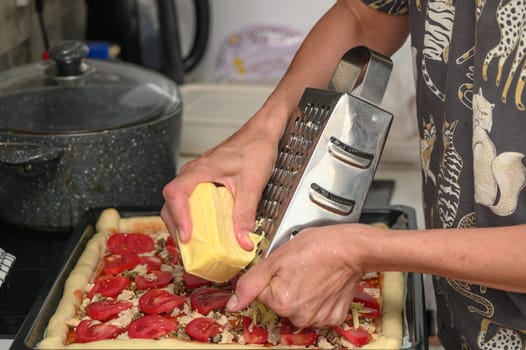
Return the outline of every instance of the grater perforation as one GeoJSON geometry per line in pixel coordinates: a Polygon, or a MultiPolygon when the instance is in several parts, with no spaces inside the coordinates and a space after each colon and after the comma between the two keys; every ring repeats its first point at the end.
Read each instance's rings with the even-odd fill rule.
{"type": "Polygon", "coordinates": [[[264,190],[258,207],[256,233],[264,234],[270,243],[262,248],[262,254],[266,256],[306,227],[337,223],[358,221],[381,155],[393,116],[377,106],[383,97],[392,66],[391,60],[361,46],[350,50],[343,56],[334,73],[328,89],[306,88],[297,110],[287,127],[280,141],[278,156],[270,178],[264,190]],[[358,95],[353,95],[359,76],[363,76],[358,95]]]}

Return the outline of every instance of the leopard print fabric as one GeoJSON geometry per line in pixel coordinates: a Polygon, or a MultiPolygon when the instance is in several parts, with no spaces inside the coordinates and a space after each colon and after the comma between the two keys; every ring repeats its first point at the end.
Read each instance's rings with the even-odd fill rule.
{"type": "MultiPolygon", "coordinates": [[[[526,78],[526,0],[361,0],[371,8],[395,15],[410,14],[411,46],[416,79],[417,113],[422,146],[421,159],[423,174],[424,213],[427,228],[456,228],[506,226],[526,223],[526,144],[523,140],[526,133],[526,93],[524,89],[526,78]]],[[[512,293],[454,280],[434,277],[438,317],[439,336],[446,349],[526,349],[526,294],[512,293]]]]}

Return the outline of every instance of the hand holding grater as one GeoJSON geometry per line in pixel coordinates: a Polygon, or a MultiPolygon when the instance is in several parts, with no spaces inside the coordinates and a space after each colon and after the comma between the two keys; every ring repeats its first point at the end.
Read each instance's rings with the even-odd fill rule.
{"type": "Polygon", "coordinates": [[[269,181],[264,191],[258,207],[256,232],[264,234],[270,243],[267,247],[262,247],[262,255],[266,256],[290,239],[303,228],[341,223],[358,222],[389,131],[393,115],[378,107],[382,100],[392,68],[391,60],[361,45],[348,51],[342,58],[337,67],[327,90],[307,88],[302,96],[296,116],[291,119],[280,141],[278,158],[269,181]],[[363,72],[363,78],[357,96],[351,94],[363,72]]]}

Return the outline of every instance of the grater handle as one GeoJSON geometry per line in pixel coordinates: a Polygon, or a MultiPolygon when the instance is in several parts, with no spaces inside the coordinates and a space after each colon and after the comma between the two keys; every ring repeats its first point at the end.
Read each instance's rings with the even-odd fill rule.
{"type": "Polygon", "coordinates": [[[329,83],[329,89],[340,92],[346,92],[350,94],[357,86],[361,75],[365,68],[363,79],[357,96],[375,105],[380,105],[382,101],[393,66],[392,61],[388,58],[364,46],[357,46],[346,52],[338,64],[334,73],[329,83]]]}

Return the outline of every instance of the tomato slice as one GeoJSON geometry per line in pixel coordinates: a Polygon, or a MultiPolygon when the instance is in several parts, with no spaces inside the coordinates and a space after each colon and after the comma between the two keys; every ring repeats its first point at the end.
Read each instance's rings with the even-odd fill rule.
{"type": "Polygon", "coordinates": [[[150,290],[140,297],[139,302],[139,307],[144,313],[149,314],[157,314],[171,312],[177,307],[182,306],[185,302],[185,298],[181,296],[171,293],[166,290],[157,289],[150,290]]]}
{"type": "Polygon", "coordinates": [[[373,296],[363,291],[357,290],[355,293],[353,300],[355,302],[361,303],[366,307],[380,310],[380,306],[378,300],[373,296]]]}
{"type": "Polygon", "coordinates": [[[372,319],[376,319],[380,317],[382,315],[381,314],[380,310],[373,308],[367,307],[365,307],[361,309],[360,308],[359,313],[360,317],[372,319]]]}
{"type": "Polygon", "coordinates": [[[166,247],[167,252],[168,251],[171,256],[171,261],[168,263],[177,264],[180,262],[180,254],[178,250],[175,246],[171,246],[169,245],[167,246],[166,247]]]}
{"type": "Polygon", "coordinates": [[[142,264],[147,265],[147,270],[148,272],[155,271],[159,271],[161,268],[163,262],[161,258],[157,256],[142,256],[140,257],[139,258],[139,263],[142,264]]]}
{"type": "Polygon", "coordinates": [[[353,326],[348,329],[344,329],[339,326],[333,326],[332,329],[342,336],[354,345],[358,346],[362,346],[370,342],[371,337],[367,330],[361,326],[356,329],[353,326]]]}
{"type": "Polygon", "coordinates": [[[204,342],[208,342],[210,338],[220,333],[221,331],[221,327],[218,323],[211,319],[204,317],[194,319],[187,324],[185,328],[185,332],[192,338],[199,341],[204,342]]]}
{"type": "Polygon", "coordinates": [[[108,299],[99,301],[89,304],[86,308],[87,315],[93,319],[101,321],[106,321],[115,317],[122,311],[126,310],[132,307],[133,305],[130,301],[110,300],[108,299]]]}
{"type": "Polygon", "coordinates": [[[100,340],[109,339],[113,339],[119,334],[120,330],[117,326],[108,324],[99,323],[92,324],[97,321],[91,320],[82,320],[77,326],[75,330],[76,343],[85,343],[100,340]]]}
{"type": "Polygon", "coordinates": [[[281,321],[280,332],[280,340],[281,344],[286,345],[295,345],[308,346],[312,345],[316,342],[317,338],[317,334],[315,329],[311,327],[303,328],[298,328],[293,325],[288,319],[282,317],[281,321]]]}
{"type": "Polygon", "coordinates": [[[128,328],[128,336],[131,338],[141,338],[154,339],[162,337],[168,334],[173,331],[177,328],[177,323],[170,319],[163,317],[159,315],[146,315],[131,322],[128,328]]]}
{"type": "Polygon", "coordinates": [[[174,246],[175,248],[176,244],[172,236],[171,235],[167,238],[166,242],[166,246],[174,246]]]}
{"type": "Polygon", "coordinates": [[[130,270],[134,268],[139,262],[139,256],[135,253],[126,253],[121,255],[112,255],[104,257],[104,273],[108,275],[115,275],[120,273],[126,270],[130,270]]]}
{"type": "Polygon", "coordinates": [[[121,233],[114,233],[114,234],[110,236],[107,242],[107,246],[110,251],[114,254],[123,254],[131,251],[128,248],[126,240],[127,234],[121,233]]]}
{"type": "Polygon", "coordinates": [[[247,344],[263,344],[267,343],[268,339],[268,332],[265,327],[258,325],[252,325],[252,319],[246,316],[243,316],[243,328],[244,338],[247,344]]]}
{"type": "Polygon", "coordinates": [[[155,245],[154,241],[149,235],[138,233],[127,234],[126,243],[130,251],[140,254],[152,251],[155,245]]]}
{"type": "Polygon", "coordinates": [[[379,286],[379,279],[377,278],[368,278],[359,282],[359,286],[361,287],[361,290],[363,290],[363,288],[378,288],[379,286]]]}
{"type": "Polygon", "coordinates": [[[135,277],[135,281],[137,289],[141,290],[157,288],[162,288],[168,285],[172,281],[173,277],[172,273],[167,271],[153,271],[144,276],[140,275],[135,277]]]}
{"type": "Polygon", "coordinates": [[[183,271],[183,278],[185,285],[187,289],[195,289],[199,287],[211,285],[213,282],[210,281],[183,271]]]}
{"type": "Polygon", "coordinates": [[[225,307],[232,294],[218,288],[205,288],[197,290],[191,294],[190,299],[191,308],[204,315],[208,314],[211,311],[220,309],[225,307]]]}
{"type": "Polygon", "coordinates": [[[125,288],[129,286],[130,282],[129,278],[127,276],[117,275],[119,276],[105,275],[101,275],[96,279],[95,284],[88,293],[87,296],[91,298],[98,293],[106,297],[114,297],[120,294],[125,288]]]}
{"type": "Polygon", "coordinates": [[[154,243],[153,239],[149,236],[145,234],[137,233],[114,233],[108,240],[107,245],[109,250],[114,254],[119,254],[121,255],[125,253],[131,252],[139,254],[151,251],[154,247],[154,243]]]}

